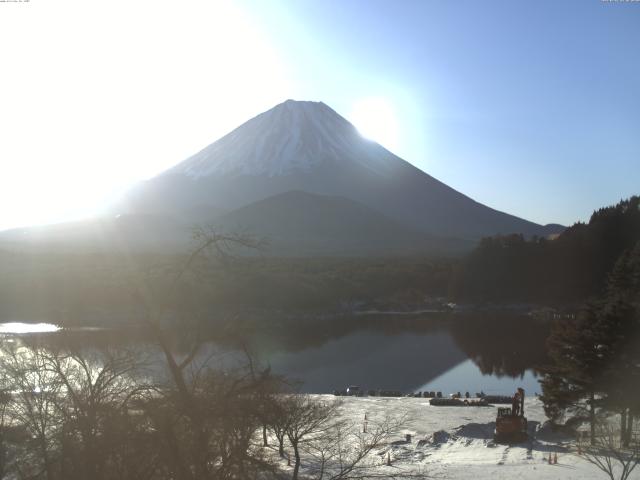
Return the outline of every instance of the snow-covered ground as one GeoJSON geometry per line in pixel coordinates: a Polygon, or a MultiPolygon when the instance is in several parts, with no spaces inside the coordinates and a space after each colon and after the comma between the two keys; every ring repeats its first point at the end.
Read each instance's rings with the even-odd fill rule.
{"type": "MultiPolygon", "coordinates": [[[[389,415],[407,415],[402,428],[395,432],[386,444],[372,454],[372,462],[380,466],[375,469],[377,474],[397,474],[403,472],[422,475],[426,478],[459,479],[516,479],[520,480],[547,479],[587,480],[608,478],[601,471],[576,454],[572,439],[551,432],[547,427],[541,428],[546,420],[541,402],[536,398],[530,398],[525,401],[525,414],[528,419],[531,440],[525,443],[514,445],[495,444],[492,440],[497,407],[441,407],[429,406],[429,399],[415,398],[345,397],[343,401],[342,416],[361,426],[366,416],[370,425],[389,415]],[[557,456],[557,464],[548,464],[549,454],[557,456]],[[388,456],[392,459],[392,467],[384,465],[388,456]],[[406,434],[412,434],[411,442],[406,441],[406,434]]],[[[316,395],[322,401],[336,401],[332,395],[316,395]]],[[[305,468],[312,468],[303,456],[301,473],[305,473],[305,468]]],[[[640,471],[634,471],[630,478],[640,479],[640,471]]]]}

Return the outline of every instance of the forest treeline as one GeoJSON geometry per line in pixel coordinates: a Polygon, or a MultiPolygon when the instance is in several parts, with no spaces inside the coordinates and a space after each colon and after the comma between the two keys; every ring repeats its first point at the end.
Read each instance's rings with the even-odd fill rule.
{"type": "MultiPolygon", "coordinates": [[[[381,305],[394,309],[407,305],[422,303],[427,296],[446,297],[451,265],[447,259],[413,258],[362,258],[358,259],[316,258],[301,259],[237,257],[200,269],[202,281],[182,286],[171,308],[187,306],[190,313],[195,309],[212,320],[229,314],[246,316],[251,314],[286,313],[295,314],[348,312],[354,308],[374,309],[381,305]]],[[[0,320],[47,321],[65,325],[97,324],[105,325],[138,323],[140,318],[138,292],[143,291],[147,301],[164,303],[164,290],[187,255],[130,255],[44,252],[34,253],[0,250],[0,320]]]]}
{"type": "Polygon", "coordinates": [[[554,239],[536,237],[529,239],[517,234],[484,238],[473,252],[458,265],[451,281],[450,295],[458,301],[493,302],[497,303],[514,302],[580,303],[588,298],[600,294],[605,286],[607,276],[620,256],[640,240],[640,197],[634,196],[613,206],[602,208],[594,212],[588,223],[576,223],[554,239]]]}
{"type": "MultiPolygon", "coordinates": [[[[419,308],[432,298],[448,299],[461,303],[511,303],[516,302],[578,304],[602,291],[607,275],[620,255],[640,240],[640,220],[639,197],[634,197],[595,212],[588,223],[577,223],[554,239],[524,237],[517,234],[484,238],[472,253],[463,259],[411,257],[391,258],[309,258],[237,257],[201,272],[206,281],[181,289],[179,305],[197,306],[202,315],[213,318],[231,312],[247,315],[254,313],[347,313],[352,310],[397,310],[419,308]]],[[[187,255],[132,254],[36,252],[0,249],[0,320],[48,321],[63,324],[118,324],[136,322],[140,300],[134,294],[143,284],[148,300],[163,302],[162,291],[187,255]]]]}

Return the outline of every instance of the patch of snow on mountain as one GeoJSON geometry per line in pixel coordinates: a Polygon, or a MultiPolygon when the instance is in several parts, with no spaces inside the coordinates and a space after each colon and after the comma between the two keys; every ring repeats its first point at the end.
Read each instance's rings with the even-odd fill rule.
{"type": "Polygon", "coordinates": [[[354,162],[382,175],[400,160],[380,145],[364,138],[358,133],[354,126],[322,102],[303,102],[289,100],[255,117],[167,172],[183,174],[195,179],[215,175],[230,175],[277,176],[290,174],[295,171],[308,171],[323,163],[354,162]]]}

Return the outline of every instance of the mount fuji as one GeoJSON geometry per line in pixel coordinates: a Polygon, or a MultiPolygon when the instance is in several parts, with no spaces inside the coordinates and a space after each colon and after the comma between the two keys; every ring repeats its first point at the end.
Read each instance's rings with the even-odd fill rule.
{"type": "Polygon", "coordinates": [[[557,232],[558,226],[542,226],[487,207],[456,191],[388,151],[380,145],[361,136],[354,126],[324,103],[288,100],[250,120],[188,159],[141,185],[127,197],[129,211],[139,213],[169,213],[181,216],[196,212],[230,211],[287,191],[300,191],[314,194],[347,198],[366,206],[410,228],[438,236],[474,239],[487,235],[516,233],[544,235],[557,232]]]}
{"type": "MultiPolygon", "coordinates": [[[[405,253],[459,251],[469,247],[482,236],[513,233],[543,236],[563,230],[559,225],[543,226],[485,206],[442,183],[379,145],[361,136],[353,125],[324,103],[288,100],[250,120],[194,155],[157,176],[137,185],[111,211],[119,217],[101,221],[99,225],[80,222],[49,230],[51,234],[58,232],[56,243],[62,243],[72,237],[91,244],[94,232],[113,232],[120,244],[129,242],[143,247],[165,243],[180,245],[192,223],[211,224],[223,229],[239,229],[272,238],[274,252],[284,255],[405,253]]],[[[8,232],[10,238],[51,238],[41,228],[35,236],[25,232],[8,232]]]]}

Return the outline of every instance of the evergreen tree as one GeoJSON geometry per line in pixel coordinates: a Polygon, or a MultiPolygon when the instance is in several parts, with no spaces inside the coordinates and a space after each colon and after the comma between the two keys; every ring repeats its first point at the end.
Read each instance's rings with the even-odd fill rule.
{"type": "Polygon", "coordinates": [[[581,302],[590,297],[602,294],[607,282],[607,276],[622,253],[633,248],[640,239],[640,196],[634,196],[613,206],[603,208],[593,213],[588,224],[577,223],[552,240],[534,238],[527,240],[521,235],[505,235],[483,239],[475,250],[462,261],[451,279],[450,290],[452,297],[457,300],[494,301],[581,302]]]}
{"type": "Polygon", "coordinates": [[[594,435],[596,408],[600,407],[606,411],[621,413],[621,438],[624,443],[629,444],[634,418],[640,414],[637,398],[640,393],[640,241],[636,246],[621,255],[608,278],[604,296],[600,300],[589,303],[575,319],[557,321],[548,340],[549,354],[554,363],[545,369],[542,381],[543,393],[542,397],[547,415],[553,420],[558,420],[565,415],[583,412],[586,404],[591,422],[591,438],[593,443],[594,435]]]}
{"type": "Polygon", "coordinates": [[[603,321],[614,336],[611,340],[612,360],[607,373],[607,381],[605,385],[608,409],[619,412],[621,416],[621,440],[627,447],[631,439],[634,417],[640,416],[640,408],[638,400],[640,393],[640,241],[634,248],[621,255],[608,279],[605,300],[600,313],[603,321]]]}
{"type": "Polygon", "coordinates": [[[603,346],[603,332],[597,320],[597,305],[590,304],[574,318],[556,322],[547,343],[549,356],[554,363],[543,370],[544,375],[541,381],[543,392],[542,399],[546,415],[553,421],[557,421],[568,415],[588,416],[590,422],[592,443],[595,436],[596,399],[601,389],[601,384],[608,362],[603,346]]]}

